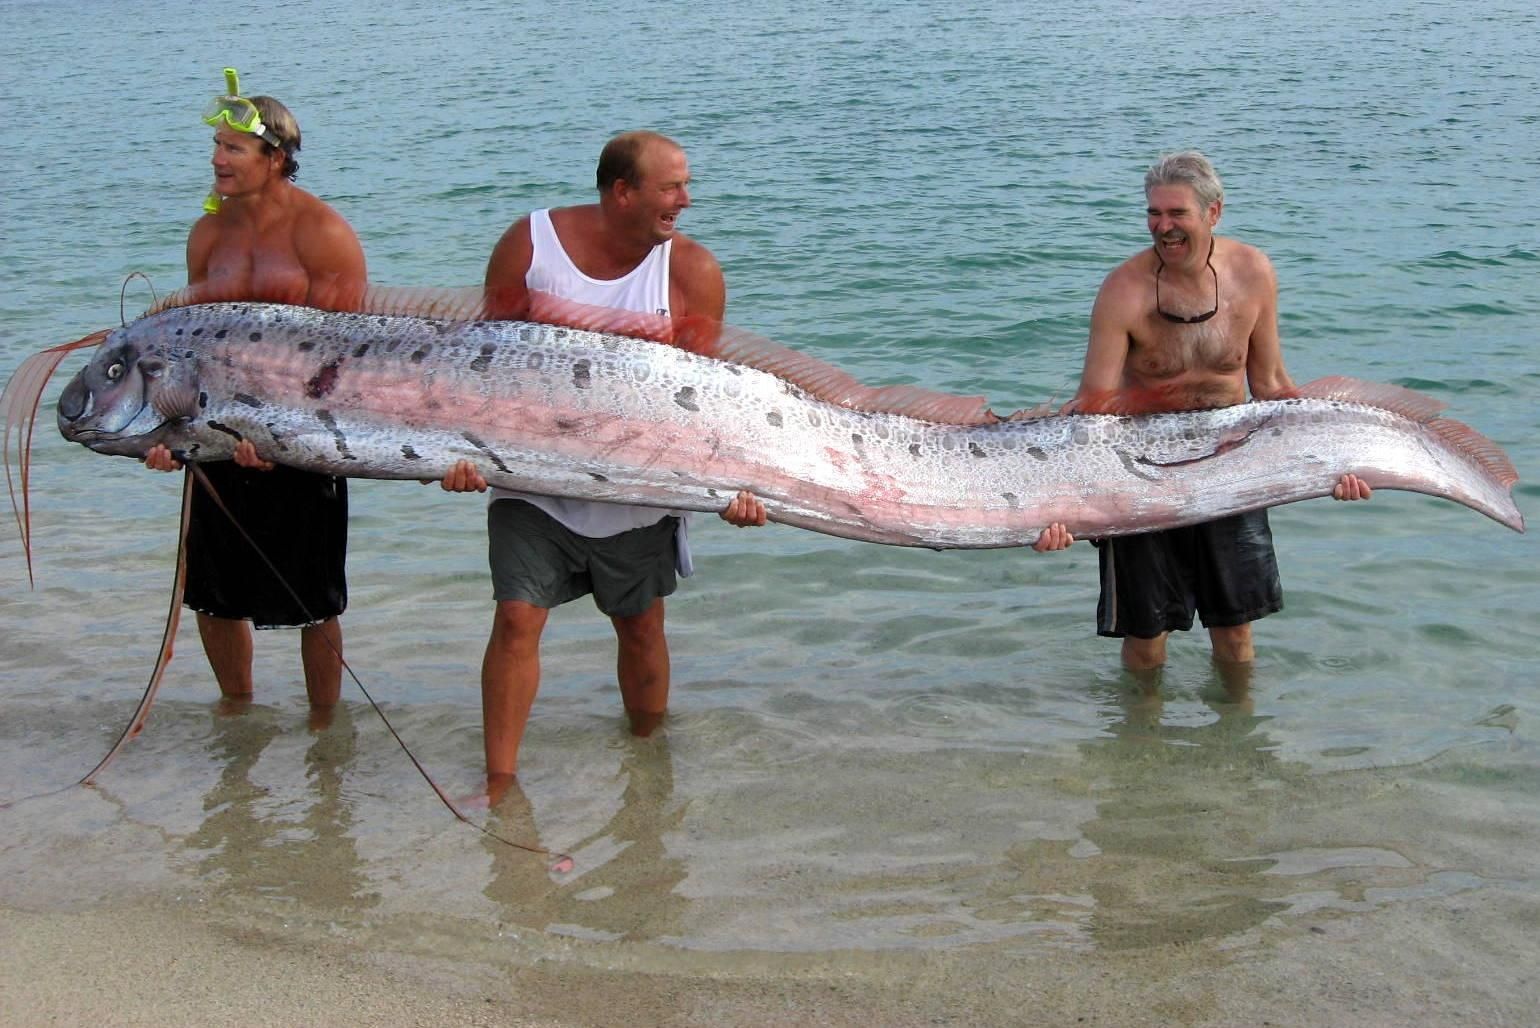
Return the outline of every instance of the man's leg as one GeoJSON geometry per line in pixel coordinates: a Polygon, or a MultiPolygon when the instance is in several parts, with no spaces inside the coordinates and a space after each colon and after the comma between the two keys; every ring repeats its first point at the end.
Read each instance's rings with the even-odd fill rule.
{"type": "Polygon", "coordinates": [[[1209,632],[1215,661],[1223,667],[1227,665],[1248,664],[1254,660],[1254,651],[1251,627],[1249,623],[1228,627],[1210,627],[1209,632]]]}
{"type": "Polygon", "coordinates": [[[664,626],[664,600],[658,597],[643,614],[629,617],[611,617],[618,641],[617,675],[632,734],[645,738],[661,723],[666,712],[670,683],[670,660],[664,626]]]}
{"type": "Polygon", "coordinates": [[[301,629],[301,653],[307,696],[312,707],[331,707],[336,705],[340,698],[342,663],[342,635],[339,620],[335,617],[301,629]]]}
{"type": "Polygon", "coordinates": [[[489,786],[504,785],[516,774],[519,749],[539,683],[539,641],[550,611],[519,600],[498,601],[482,668],[482,697],[486,764],[489,786]]]}
{"type": "Polygon", "coordinates": [[[1125,668],[1133,672],[1146,672],[1162,666],[1166,660],[1166,641],[1169,633],[1163,633],[1152,638],[1139,638],[1132,636],[1124,636],[1122,644],[1122,662],[1125,668]]]}
{"type": "Polygon", "coordinates": [[[218,618],[199,612],[196,618],[204,649],[223,697],[230,699],[251,699],[253,692],[252,667],[253,642],[249,624],[245,620],[218,618]]]}

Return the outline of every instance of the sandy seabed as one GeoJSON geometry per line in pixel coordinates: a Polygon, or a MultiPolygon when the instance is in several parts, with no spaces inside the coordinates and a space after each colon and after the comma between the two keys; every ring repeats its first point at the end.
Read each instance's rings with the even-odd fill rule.
{"type": "Polygon", "coordinates": [[[622,942],[566,942],[555,952],[492,957],[482,948],[457,946],[452,936],[425,931],[401,945],[382,946],[343,926],[297,931],[278,923],[260,926],[237,904],[110,905],[70,912],[5,909],[0,914],[0,1008],[6,1025],[285,1025],[304,1024],[577,1026],[600,1025],[1232,1025],[1532,1025],[1540,994],[1534,979],[1533,931],[1540,923],[1537,898],[1488,890],[1478,895],[1430,900],[1292,929],[1269,938],[1166,944],[1087,954],[1043,949],[1009,952],[990,947],[905,953],[850,951],[789,955],[758,952],[655,954],[622,942]],[[1506,938],[1489,930],[1493,925],[1528,926],[1506,938]]]}

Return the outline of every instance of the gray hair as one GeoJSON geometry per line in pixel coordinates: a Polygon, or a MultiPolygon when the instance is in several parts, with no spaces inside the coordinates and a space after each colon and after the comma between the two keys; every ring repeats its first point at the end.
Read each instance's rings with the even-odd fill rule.
{"type": "Polygon", "coordinates": [[[1168,185],[1187,185],[1193,189],[1201,205],[1205,208],[1214,203],[1222,201],[1224,196],[1223,186],[1217,173],[1208,159],[1198,151],[1183,151],[1162,155],[1146,172],[1144,183],[1146,193],[1157,186],[1168,185]]]}

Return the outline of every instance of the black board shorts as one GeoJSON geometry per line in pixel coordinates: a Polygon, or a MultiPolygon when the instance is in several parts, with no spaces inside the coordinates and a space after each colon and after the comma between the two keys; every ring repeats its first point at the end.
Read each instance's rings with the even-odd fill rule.
{"type": "Polygon", "coordinates": [[[502,497],[488,505],[489,560],[496,602],[518,600],[547,610],[591,593],[597,608],[609,617],[634,617],[647,611],[656,599],[673,594],[677,586],[676,570],[678,517],[666,514],[656,523],[596,539],[573,532],[543,510],[523,500],[502,497]]]}
{"type": "Polygon", "coordinates": [[[190,609],[219,618],[251,621],[256,628],[308,626],[340,615],[348,604],[345,570],[348,513],[346,480],[278,465],[269,471],[244,468],[229,460],[199,465],[251,541],[247,539],[199,482],[194,482],[187,542],[188,568],[184,602],[190,609]]]}
{"type": "Polygon", "coordinates": [[[1113,637],[1155,638],[1167,632],[1191,630],[1196,612],[1207,628],[1235,627],[1283,609],[1283,597],[1266,509],[1185,527],[1103,540],[1099,546],[1101,592],[1097,614],[1098,635],[1113,637]]]}

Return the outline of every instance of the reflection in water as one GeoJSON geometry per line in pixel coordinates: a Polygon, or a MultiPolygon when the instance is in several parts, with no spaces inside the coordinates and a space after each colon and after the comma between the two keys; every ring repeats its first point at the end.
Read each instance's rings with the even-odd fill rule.
{"type": "Polygon", "coordinates": [[[257,893],[325,910],[359,910],[375,905],[379,896],[365,892],[366,880],[351,829],[355,818],[343,795],[343,773],[356,757],[356,730],[348,707],[339,704],[325,729],[311,729],[311,743],[305,753],[305,786],[299,786],[298,768],[277,768],[281,789],[255,783],[251,774],[272,740],[296,731],[291,721],[269,708],[245,704],[232,708],[228,704],[215,708],[210,756],[223,767],[218,781],[204,798],[205,819],[187,843],[201,853],[200,866],[206,879],[244,893],[257,893]]]}
{"type": "Polygon", "coordinates": [[[1201,691],[1202,712],[1185,703],[1167,710],[1160,673],[1125,676],[1121,685],[1103,689],[1104,734],[1079,744],[1096,816],[1080,826],[1080,839],[1070,846],[1042,838],[1013,848],[1007,859],[1016,871],[1010,886],[1037,916],[1077,919],[1082,941],[1100,948],[1129,948],[1231,935],[1259,925],[1283,906],[1258,894],[1254,863],[1237,864],[1232,857],[1258,852],[1252,842],[1271,822],[1278,779],[1293,772],[1274,755],[1277,745],[1261,728],[1269,718],[1255,714],[1246,669],[1214,669],[1201,691]]]}
{"type": "MultiPolygon", "coordinates": [[[[505,911],[509,922],[597,938],[635,940],[654,940],[678,934],[687,900],[675,888],[687,876],[683,859],[669,854],[663,835],[681,825],[687,807],[674,804],[673,762],[665,736],[648,740],[627,739],[618,771],[626,782],[617,808],[603,828],[565,849],[576,859],[574,874],[552,882],[545,859],[483,837],[493,865],[484,894],[505,911]]],[[[493,808],[488,827],[507,838],[538,840],[533,808],[516,782],[493,808]]]]}

